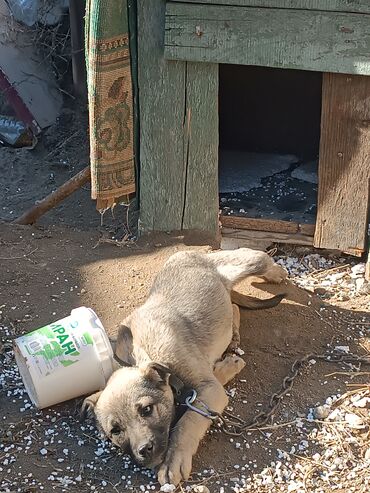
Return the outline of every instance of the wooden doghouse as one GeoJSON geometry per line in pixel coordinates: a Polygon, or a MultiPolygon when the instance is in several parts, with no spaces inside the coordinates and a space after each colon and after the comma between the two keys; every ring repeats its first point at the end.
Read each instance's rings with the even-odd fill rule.
{"type": "Polygon", "coordinates": [[[219,157],[219,64],[231,64],[322,72],[321,128],[319,158],[318,211],[315,225],[302,225],[292,222],[242,218],[221,218],[223,234],[236,238],[258,237],[311,245],[322,248],[336,249],[358,255],[366,250],[369,203],[370,159],[370,0],[149,0],[137,0],[138,32],[138,80],[140,107],[140,227],[142,231],[162,230],[200,229],[217,233],[219,229],[218,161],[219,157]]]}

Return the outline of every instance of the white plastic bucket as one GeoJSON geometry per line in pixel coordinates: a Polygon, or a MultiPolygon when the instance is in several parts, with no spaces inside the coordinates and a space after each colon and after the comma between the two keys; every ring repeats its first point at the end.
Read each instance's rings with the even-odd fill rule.
{"type": "Polygon", "coordinates": [[[106,384],[113,371],[113,351],[106,333],[99,319],[93,310],[84,306],[71,311],[71,315],[20,337],[14,341],[14,349],[16,361],[26,389],[32,402],[40,409],[102,389],[106,384]]]}

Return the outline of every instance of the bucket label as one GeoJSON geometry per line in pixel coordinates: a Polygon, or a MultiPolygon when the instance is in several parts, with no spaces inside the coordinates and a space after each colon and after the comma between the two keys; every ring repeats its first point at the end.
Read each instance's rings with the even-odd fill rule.
{"type": "Polygon", "coordinates": [[[81,328],[77,320],[71,320],[69,318],[45,326],[35,331],[22,336],[20,342],[27,354],[32,357],[33,366],[36,368],[39,374],[44,377],[48,375],[54,370],[61,367],[67,367],[76,363],[80,360],[80,354],[95,344],[90,332],[82,332],[81,328]]]}

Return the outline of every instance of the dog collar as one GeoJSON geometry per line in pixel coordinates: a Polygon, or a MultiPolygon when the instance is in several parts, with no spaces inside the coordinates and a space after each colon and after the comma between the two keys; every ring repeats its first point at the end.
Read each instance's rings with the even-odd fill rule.
{"type": "Polygon", "coordinates": [[[133,365],[130,365],[130,364],[126,362],[121,359],[114,353],[113,356],[114,360],[119,364],[124,367],[129,367],[133,365]]]}
{"type": "Polygon", "coordinates": [[[205,403],[198,399],[196,390],[190,387],[186,387],[184,383],[175,375],[171,374],[169,381],[171,387],[174,394],[174,398],[177,410],[176,415],[176,423],[184,413],[188,410],[195,412],[200,415],[209,419],[214,420],[219,418],[219,414],[209,409],[205,403]]]}
{"type": "Polygon", "coordinates": [[[174,374],[170,374],[169,380],[169,384],[173,392],[174,396],[175,403],[179,405],[184,405],[185,403],[186,398],[192,394],[193,389],[186,387],[183,381],[175,375],[174,374]]]}

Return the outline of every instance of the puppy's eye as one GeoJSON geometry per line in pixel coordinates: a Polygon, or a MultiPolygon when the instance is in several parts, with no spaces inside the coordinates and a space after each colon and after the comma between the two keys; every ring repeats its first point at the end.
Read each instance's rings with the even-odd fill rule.
{"type": "Polygon", "coordinates": [[[142,417],[147,417],[151,415],[153,410],[153,405],[148,405],[146,406],[141,408],[139,412],[142,417]]]}
{"type": "Polygon", "coordinates": [[[112,435],[119,435],[121,432],[122,431],[119,425],[114,425],[111,430],[112,431],[110,431],[112,435]]]}

